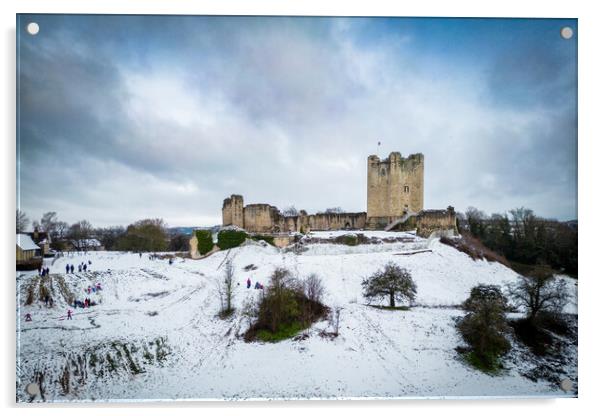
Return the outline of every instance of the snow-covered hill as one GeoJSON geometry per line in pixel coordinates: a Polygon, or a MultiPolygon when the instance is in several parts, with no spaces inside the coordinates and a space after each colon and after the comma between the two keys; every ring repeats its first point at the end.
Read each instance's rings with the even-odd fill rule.
{"type": "MultiPolygon", "coordinates": [[[[452,319],[464,313],[456,307],[467,297],[471,288],[480,283],[504,284],[515,280],[518,275],[501,264],[475,261],[451,247],[403,233],[385,233],[405,237],[409,241],[355,246],[314,243],[298,254],[256,242],[200,260],[178,259],[171,266],[167,260],[152,260],[146,255],[100,252],[63,257],[50,264],[51,276],[41,283],[53,293],[53,309],[38,301],[25,306],[29,293],[39,291],[40,279],[35,272],[17,272],[17,399],[28,401],[24,386],[32,381],[40,383],[47,401],[86,400],[306,398],[362,397],[537,396],[566,394],[555,385],[522,376],[532,363],[516,357],[527,352],[514,342],[514,351],[505,362],[506,370],[496,378],[479,372],[459,360],[455,348],[462,343],[452,319]],[[245,343],[241,336],[249,325],[243,306],[260,294],[258,290],[246,289],[246,278],[265,284],[276,266],[285,266],[300,278],[314,272],[322,278],[327,290],[324,301],[330,308],[342,307],[340,336],[333,339],[319,335],[330,324],[324,320],[306,331],[309,337],[275,343],[245,343]],[[361,293],[361,280],[391,260],[410,270],[418,287],[417,306],[407,311],[380,310],[366,305],[361,293]],[[235,297],[236,313],[225,321],[218,318],[219,302],[215,285],[222,277],[225,257],[233,261],[238,283],[235,297]],[[75,310],[72,321],[65,319],[70,292],[82,301],[87,296],[98,305],[75,310]],[[65,275],[65,264],[77,264],[92,261],[89,271],[65,275]],[[88,295],[86,289],[99,282],[104,290],[88,295]],[[25,314],[30,313],[33,322],[25,322],[25,314]]],[[[560,371],[576,381],[576,346],[573,360],[560,371]]],[[[574,298],[566,312],[576,313],[576,283],[569,279],[574,298]]],[[[327,233],[314,233],[314,237],[333,237],[327,233]]]]}

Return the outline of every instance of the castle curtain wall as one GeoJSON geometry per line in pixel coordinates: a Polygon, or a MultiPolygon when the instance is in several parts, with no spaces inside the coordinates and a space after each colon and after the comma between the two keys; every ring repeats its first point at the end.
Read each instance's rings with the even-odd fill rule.
{"type": "Polygon", "coordinates": [[[279,233],[352,229],[383,229],[395,221],[404,222],[410,217],[415,218],[418,234],[429,236],[433,231],[448,230],[457,232],[455,211],[451,207],[446,210],[423,210],[424,200],[424,157],[421,153],[411,155],[404,159],[399,152],[391,152],[388,158],[382,160],[373,155],[368,157],[367,178],[367,212],[353,213],[337,213],[306,215],[303,210],[299,216],[283,217],[277,207],[266,204],[253,204],[245,206],[241,195],[234,195],[224,200],[222,211],[222,222],[224,226],[233,225],[243,228],[252,233],[279,233]]]}

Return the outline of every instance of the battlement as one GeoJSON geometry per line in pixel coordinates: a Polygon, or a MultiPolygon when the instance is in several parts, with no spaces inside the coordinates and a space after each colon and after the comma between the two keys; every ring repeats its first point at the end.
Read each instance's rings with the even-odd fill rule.
{"type": "Polygon", "coordinates": [[[379,164],[379,165],[396,163],[401,164],[408,164],[406,163],[415,164],[419,164],[424,162],[424,155],[421,153],[411,154],[407,157],[403,157],[400,152],[391,152],[388,157],[381,160],[378,155],[369,155],[368,160],[369,164],[372,165],[379,164]]]}
{"type": "Polygon", "coordinates": [[[226,207],[226,206],[230,206],[233,202],[234,201],[242,203],[243,199],[242,195],[241,195],[234,194],[229,197],[224,199],[222,209],[226,207]]]}

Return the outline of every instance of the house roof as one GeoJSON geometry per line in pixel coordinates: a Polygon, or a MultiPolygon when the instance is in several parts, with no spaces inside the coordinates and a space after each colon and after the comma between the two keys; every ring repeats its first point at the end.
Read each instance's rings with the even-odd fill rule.
{"type": "Polygon", "coordinates": [[[25,234],[17,234],[16,240],[17,242],[17,246],[23,250],[39,250],[40,248],[34,242],[29,235],[25,234]]]}

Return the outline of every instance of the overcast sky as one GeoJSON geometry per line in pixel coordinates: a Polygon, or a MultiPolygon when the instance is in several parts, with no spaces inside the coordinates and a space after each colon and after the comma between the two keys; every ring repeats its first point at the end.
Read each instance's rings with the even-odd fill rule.
{"type": "Polygon", "coordinates": [[[366,210],[366,163],[370,153],[385,157],[392,151],[425,154],[425,208],[444,208],[451,204],[461,211],[472,205],[491,214],[526,205],[542,216],[566,220],[577,218],[577,117],[576,36],[567,41],[560,36],[561,27],[570,26],[577,32],[577,20],[332,18],[196,17],[20,15],[18,34],[18,205],[33,219],[39,219],[44,211],[56,211],[60,219],[70,223],[87,218],[94,226],[125,225],[142,218],[161,217],[171,226],[221,224],[222,199],[233,193],[243,194],[246,204],[266,202],[282,208],[292,204],[311,213],[334,205],[353,212],[366,210]],[[39,22],[40,30],[36,36],[27,35],[24,27],[31,21],[39,22]]]}

